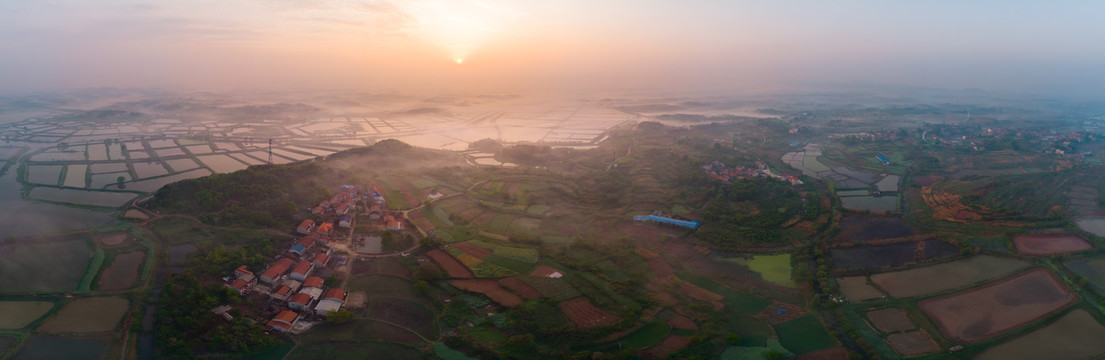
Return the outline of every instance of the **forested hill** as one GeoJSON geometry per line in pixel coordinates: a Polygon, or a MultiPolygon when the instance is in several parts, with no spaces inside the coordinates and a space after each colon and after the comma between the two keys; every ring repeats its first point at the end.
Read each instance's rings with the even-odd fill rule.
{"type": "Polygon", "coordinates": [[[308,160],[285,165],[259,165],[229,174],[220,174],[177,182],[164,186],[144,205],[158,212],[194,215],[205,223],[224,226],[233,225],[256,227],[283,226],[294,222],[293,215],[304,208],[330,196],[330,190],[346,185],[366,186],[372,179],[366,174],[379,169],[405,169],[462,165],[464,160],[456,153],[414,147],[396,140],[385,140],[371,146],[343,151],[319,160],[308,160]]]}

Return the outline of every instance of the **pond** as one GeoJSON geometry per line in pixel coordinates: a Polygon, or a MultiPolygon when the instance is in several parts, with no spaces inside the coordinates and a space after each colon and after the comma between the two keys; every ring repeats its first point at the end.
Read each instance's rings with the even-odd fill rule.
{"type": "Polygon", "coordinates": [[[88,165],[80,164],[70,164],[68,167],[66,176],[64,180],[63,186],[82,188],[86,186],[86,182],[85,182],[88,165]]]}
{"type": "Polygon", "coordinates": [[[898,198],[895,196],[884,196],[880,197],[868,196],[851,196],[849,197],[841,197],[840,199],[844,208],[854,210],[864,210],[885,212],[888,211],[893,211],[898,209],[898,198]]]}
{"type": "Polygon", "coordinates": [[[1076,220],[1075,223],[1079,228],[1083,230],[1091,233],[1097,236],[1105,236],[1105,218],[1085,218],[1076,220]]]}
{"type": "Polygon", "coordinates": [[[97,189],[103,188],[107,185],[119,182],[118,181],[118,177],[122,176],[124,179],[124,181],[128,181],[133,180],[129,172],[119,172],[102,174],[92,175],[91,180],[90,188],[97,189]]]}
{"type": "Polygon", "coordinates": [[[182,159],[167,160],[163,161],[175,172],[178,172],[198,168],[200,165],[193,160],[189,158],[184,158],[182,159]]]}
{"type": "Polygon", "coordinates": [[[29,197],[32,199],[83,205],[87,205],[105,207],[119,207],[124,205],[130,200],[138,196],[138,194],[126,192],[115,192],[84,190],[77,190],[53,188],[41,187],[36,187],[30,191],[29,197]]]}
{"type": "Polygon", "coordinates": [[[36,165],[36,166],[27,166],[27,181],[31,183],[51,185],[58,185],[62,169],[62,165],[36,165]]]}
{"type": "Polygon", "coordinates": [[[211,146],[204,144],[206,145],[196,145],[186,146],[188,151],[194,154],[207,154],[213,152],[211,146]]]}
{"type": "Polygon", "coordinates": [[[187,155],[182,148],[176,147],[171,148],[154,149],[154,151],[158,157],[165,157],[178,156],[187,155]]]}
{"type": "Polygon", "coordinates": [[[169,172],[160,162],[154,161],[149,162],[133,162],[132,165],[134,167],[137,177],[140,179],[164,175],[168,174],[169,172]]]}
{"type": "Polygon", "coordinates": [[[91,144],[87,146],[88,155],[88,159],[92,161],[101,161],[108,160],[107,147],[103,144],[91,144]]]}
{"type": "Polygon", "coordinates": [[[93,174],[110,173],[114,172],[129,171],[126,163],[121,162],[119,163],[95,163],[91,165],[91,171],[93,174]]]}
{"type": "Polygon", "coordinates": [[[114,222],[112,214],[107,212],[99,212],[53,204],[30,202],[23,199],[21,193],[21,185],[15,179],[14,172],[10,172],[0,178],[0,208],[4,208],[5,216],[0,217],[0,237],[19,237],[50,234],[77,230],[94,226],[103,226],[114,222]]]}
{"type": "Polygon", "coordinates": [[[197,156],[198,160],[206,165],[217,173],[227,173],[239,170],[245,169],[247,165],[226,155],[206,155],[202,156],[197,156]]]}
{"type": "MultiPolygon", "coordinates": [[[[182,180],[211,175],[210,171],[206,169],[196,169],[189,171],[169,176],[126,183],[126,190],[132,191],[153,192],[159,189],[163,186],[170,183],[182,180]]],[[[116,185],[108,185],[107,189],[117,189],[116,185]]]]}

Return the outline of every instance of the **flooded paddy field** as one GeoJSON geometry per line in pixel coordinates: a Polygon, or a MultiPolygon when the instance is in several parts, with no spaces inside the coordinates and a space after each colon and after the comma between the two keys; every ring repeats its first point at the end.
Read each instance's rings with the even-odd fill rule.
{"type": "Polygon", "coordinates": [[[35,187],[29,194],[30,199],[42,200],[54,202],[105,207],[120,207],[140,194],[129,192],[97,191],[89,190],[77,190],[41,187],[35,187]]]}

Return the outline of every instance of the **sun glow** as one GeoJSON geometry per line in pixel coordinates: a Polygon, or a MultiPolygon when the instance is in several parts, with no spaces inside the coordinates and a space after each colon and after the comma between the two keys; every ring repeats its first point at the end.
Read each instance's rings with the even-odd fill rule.
{"type": "Polygon", "coordinates": [[[455,59],[456,64],[462,64],[464,59],[459,57],[455,59]]]}

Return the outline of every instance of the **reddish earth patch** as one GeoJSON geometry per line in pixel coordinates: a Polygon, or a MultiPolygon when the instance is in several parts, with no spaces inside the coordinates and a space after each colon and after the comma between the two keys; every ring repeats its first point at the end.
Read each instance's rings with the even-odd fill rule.
{"type": "Polygon", "coordinates": [[[458,249],[468,254],[481,259],[486,256],[491,254],[493,252],[491,250],[472,244],[468,242],[460,242],[449,245],[458,249]]]}
{"type": "Polygon", "coordinates": [[[434,249],[427,252],[426,255],[428,256],[444,270],[445,270],[449,277],[454,278],[470,279],[474,277],[470,270],[450,255],[438,249],[434,249]]]}
{"type": "Polygon", "coordinates": [[[1077,301],[1052,273],[1042,268],[1037,268],[999,282],[961,292],[918,302],[918,307],[929,316],[947,338],[960,343],[970,343],[979,341],[1000,333],[1035,321],[1077,301]]]}
{"type": "Polygon", "coordinates": [[[1089,249],[1093,246],[1079,237],[1071,234],[1035,234],[1031,235],[1018,235],[1013,238],[1017,251],[1029,255],[1047,255],[1061,253],[1075,252],[1089,249]]]}
{"type": "Polygon", "coordinates": [[[569,319],[579,327],[586,328],[608,325],[618,322],[621,319],[593,305],[587,297],[577,297],[572,299],[560,302],[558,305],[562,313],[568,316],[569,319]]]}
{"type": "Polygon", "coordinates": [[[548,277],[555,273],[562,273],[556,269],[546,265],[540,265],[529,274],[531,275],[544,277],[548,277]]]}
{"type": "Polygon", "coordinates": [[[473,224],[485,229],[498,214],[498,213],[491,211],[481,213],[481,214],[472,219],[473,224]]]}
{"type": "Polygon", "coordinates": [[[843,360],[848,359],[848,353],[843,347],[836,347],[802,355],[792,358],[795,360],[843,360]]]}
{"type": "Polygon", "coordinates": [[[661,359],[690,345],[691,341],[690,338],[677,335],[669,335],[659,343],[640,352],[639,355],[646,359],[661,359]]]}
{"type": "Polygon", "coordinates": [[[927,176],[913,177],[913,181],[920,186],[930,186],[940,182],[944,180],[944,177],[932,175],[927,176]]]}
{"type": "Polygon", "coordinates": [[[462,290],[484,294],[499,304],[510,307],[514,307],[523,303],[522,299],[516,295],[500,287],[496,281],[492,280],[454,280],[449,283],[462,290]]]}
{"type": "Polygon", "coordinates": [[[697,324],[693,321],[683,316],[678,316],[666,322],[673,328],[678,329],[693,330],[697,330],[698,328],[697,324]]]}
{"type": "Polygon", "coordinates": [[[659,257],[659,254],[656,253],[648,249],[644,248],[636,248],[635,250],[638,255],[642,258],[647,260],[659,257]]]}
{"type": "Polygon", "coordinates": [[[122,245],[130,236],[126,233],[109,233],[107,234],[102,234],[96,235],[95,239],[105,246],[110,247],[122,245]]]}
{"type": "Polygon", "coordinates": [[[518,278],[513,277],[509,278],[506,278],[499,281],[500,285],[517,293],[527,299],[539,299],[542,295],[540,292],[518,278]]]}
{"type": "Polygon", "coordinates": [[[656,277],[661,278],[665,278],[673,275],[674,271],[670,265],[665,261],[661,258],[657,257],[646,261],[646,264],[656,277]]]}

